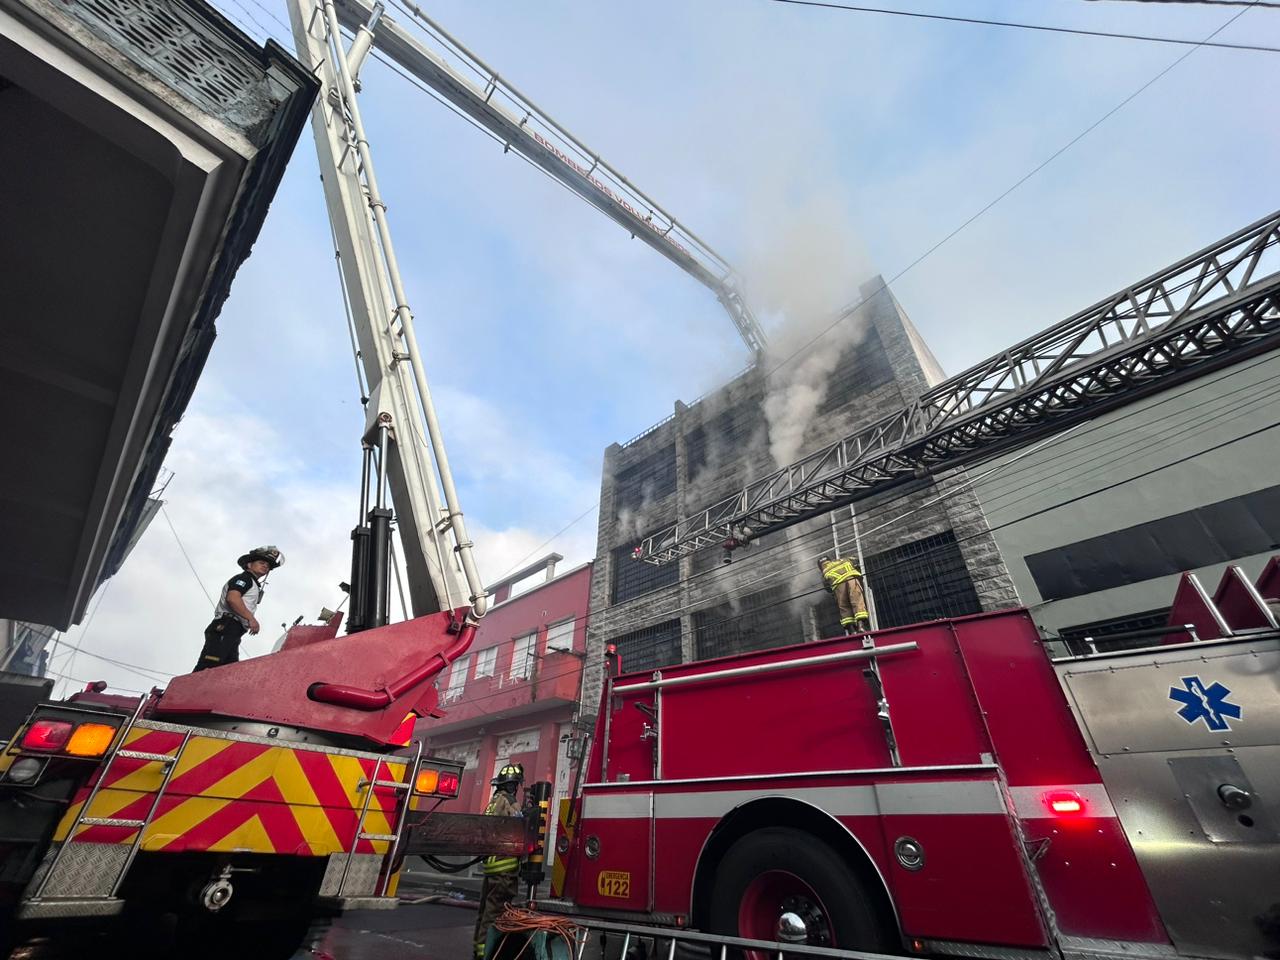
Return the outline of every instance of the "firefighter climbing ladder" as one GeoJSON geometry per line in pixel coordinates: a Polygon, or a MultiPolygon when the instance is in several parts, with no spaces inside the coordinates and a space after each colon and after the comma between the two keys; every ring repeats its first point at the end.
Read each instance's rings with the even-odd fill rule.
{"type": "Polygon", "coordinates": [[[1053,433],[1110,409],[1274,347],[1280,342],[1280,215],[1279,211],[1166,268],[931,389],[907,407],[746,486],[737,493],[644,539],[635,555],[649,563],[661,564],[730,539],[753,538],[826,512],[914,478],[990,456],[1053,433]]]}

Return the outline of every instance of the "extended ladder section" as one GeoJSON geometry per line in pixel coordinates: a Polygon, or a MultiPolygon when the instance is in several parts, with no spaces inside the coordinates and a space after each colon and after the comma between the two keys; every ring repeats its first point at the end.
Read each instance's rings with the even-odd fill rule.
{"type": "Polygon", "coordinates": [[[381,16],[381,3],[369,4],[362,0],[336,0],[333,4],[342,27],[356,35],[368,23],[375,22],[371,43],[397,65],[503,143],[504,149],[515,151],[713,291],[753,355],[759,355],[765,347],[764,333],[741,295],[739,276],[724,258],[572,134],[410,2],[395,4],[421,23],[422,29],[412,32],[389,16],[381,16]]]}
{"type": "Polygon", "coordinates": [[[1275,213],[1176,263],[931,389],[905,408],[752,483],[739,492],[644,539],[635,556],[653,564],[663,564],[706,547],[757,537],[937,470],[955,467],[1032,441],[1159,390],[1280,345],[1280,213],[1275,213]]]}

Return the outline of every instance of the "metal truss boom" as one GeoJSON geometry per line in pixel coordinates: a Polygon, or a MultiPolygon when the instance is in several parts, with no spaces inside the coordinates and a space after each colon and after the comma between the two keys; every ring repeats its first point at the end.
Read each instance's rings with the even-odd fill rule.
{"type": "Polygon", "coordinates": [[[1279,211],[1166,268],[929,390],[907,407],[746,486],[743,490],[650,536],[640,544],[638,558],[660,565],[706,547],[760,536],[940,469],[952,468],[1046,436],[1112,408],[1280,345],[1280,215],[1279,211]]]}
{"type": "MultiPolygon", "coordinates": [[[[525,158],[712,290],[728,313],[745,345],[758,357],[767,343],[762,329],[742,296],[740,279],[729,262],[567,130],[413,4],[404,2],[397,4],[423,23],[424,31],[411,32],[389,15],[382,17],[372,41],[375,48],[462,113],[525,158]]],[[[364,0],[334,0],[341,27],[355,34],[373,15],[373,4],[364,0]]]]}

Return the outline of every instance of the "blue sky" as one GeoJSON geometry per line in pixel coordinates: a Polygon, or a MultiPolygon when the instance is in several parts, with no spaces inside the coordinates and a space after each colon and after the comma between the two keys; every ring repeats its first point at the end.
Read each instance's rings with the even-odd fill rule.
{"type": "MultiPolygon", "coordinates": [[[[835,309],[874,271],[890,278],[1186,51],[1178,47],[871,16],[748,0],[617,4],[440,1],[429,14],[741,268],[750,284],[788,283],[835,309]]],[[[587,206],[373,60],[360,98],[412,305],[484,576],[496,579],[585,510],[588,516],[548,546],[579,562],[592,555],[601,453],[732,375],[748,357],[712,294],[587,206]]],[[[1274,117],[1280,55],[1201,49],[892,286],[948,373],[954,373],[1280,205],[1280,137],[1274,117]]],[[[310,132],[300,142],[253,254],[236,279],[205,376],[174,442],[167,510],[205,587],[216,591],[245,547],[278,542],[291,560],[274,578],[262,610],[273,625],[335,602],[354,514],[361,415],[310,132]]],[[[193,663],[210,607],[166,523],[157,521],[70,643],[168,675],[193,663]]],[[[1202,39],[1236,9],[1080,0],[902,2],[900,8],[1202,39]]],[[[219,7],[259,41],[269,32],[291,48],[282,0],[215,0],[219,7]]],[[[1215,39],[1280,45],[1280,11],[1251,10],[1215,39]]],[[[85,656],[57,659],[54,670],[140,689],[142,675],[85,656]]],[[[267,637],[246,641],[246,655],[268,650],[267,637]]]]}

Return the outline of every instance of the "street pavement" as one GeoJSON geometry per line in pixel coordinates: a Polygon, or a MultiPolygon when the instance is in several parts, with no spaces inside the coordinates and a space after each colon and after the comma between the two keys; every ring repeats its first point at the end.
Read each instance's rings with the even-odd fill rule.
{"type": "Polygon", "coordinates": [[[445,902],[412,902],[417,898],[406,897],[396,910],[352,911],[332,923],[327,930],[313,932],[314,941],[307,950],[298,954],[295,960],[436,960],[471,960],[473,953],[472,937],[476,918],[476,904],[461,901],[445,902]]]}

